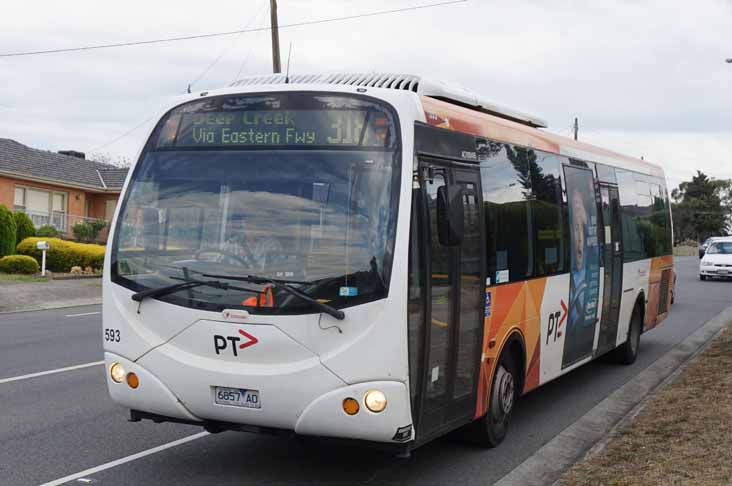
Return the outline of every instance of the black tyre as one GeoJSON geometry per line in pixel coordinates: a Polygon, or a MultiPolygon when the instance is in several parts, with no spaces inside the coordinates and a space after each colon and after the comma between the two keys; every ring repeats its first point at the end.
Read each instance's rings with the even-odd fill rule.
{"type": "Polygon", "coordinates": [[[642,325],[641,313],[639,305],[636,305],[633,312],[628,333],[628,338],[625,343],[617,348],[614,352],[613,358],[620,364],[629,365],[633,364],[636,360],[638,355],[642,325]]]}
{"type": "Polygon", "coordinates": [[[484,447],[496,447],[503,441],[507,434],[515,402],[520,393],[518,389],[519,380],[517,366],[509,352],[504,352],[499,361],[493,380],[487,414],[480,419],[470,424],[469,429],[465,431],[464,437],[484,447]]]}
{"type": "Polygon", "coordinates": [[[701,281],[703,281],[707,280],[707,276],[700,274],[699,277],[701,281]]]}

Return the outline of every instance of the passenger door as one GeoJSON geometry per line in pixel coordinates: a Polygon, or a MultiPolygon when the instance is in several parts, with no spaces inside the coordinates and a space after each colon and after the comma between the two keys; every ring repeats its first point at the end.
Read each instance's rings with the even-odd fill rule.
{"type": "Polygon", "coordinates": [[[425,228],[422,234],[425,242],[426,280],[424,351],[421,379],[421,397],[417,423],[417,432],[420,439],[436,435],[460,421],[466,422],[474,415],[483,328],[484,286],[484,238],[482,220],[480,181],[478,168],[462,164],[449,164],[433,159],[420,161],[421,183],[423,190],[425,228]],[[463,234],[460,242],[451,246],[440,241],[438,222],[438,194],[443,186],[447,192],[451,208],[460,207],[460,212],[453,211],[452,217],[462,218],[463,234]]]}
{"type": "Polygon", "coordinates": [[[597,355],[602,354],[613,349],[617,343],[618,321],[622,294],[623,256],[619,194],[617,186],[601,185],[600,190],[602,210],[602,220],[604,239],[604,246],[603,253],[605,266],[604,275],[604,284],[601,325],[598,346],[597,355]]]}

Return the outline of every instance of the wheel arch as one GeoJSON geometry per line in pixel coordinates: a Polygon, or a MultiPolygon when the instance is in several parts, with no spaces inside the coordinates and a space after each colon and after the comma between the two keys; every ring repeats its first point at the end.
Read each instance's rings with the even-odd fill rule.
{"type": "MultiPolygon", "coordinates": [[[[641,334],[645,333],[646,322],[645,320],[647,303],[644,290],[640,290],[637,296],[634,305],[634,309],[639,306],[641,317],[641,334]]],[[[631,312],[631,320],[633,314],[631,312]]],[[[629,327],[630,330],[630,324],[629,327]]]]}
{"type": "MultiPolygon", "coordinates": [[[[517,385],[518,397],[523,394],[527,371],[526,348],[524,337],[519,329],[513,329],[505,340],[498,354],[496,365],[503,355],[504,351],[510,353],[518,367],[519,372],[518,375],[519,382],[517,385]]],[[[492,374],[494,374],[496,366],[494,366],[494,370],[492,374]]]]}

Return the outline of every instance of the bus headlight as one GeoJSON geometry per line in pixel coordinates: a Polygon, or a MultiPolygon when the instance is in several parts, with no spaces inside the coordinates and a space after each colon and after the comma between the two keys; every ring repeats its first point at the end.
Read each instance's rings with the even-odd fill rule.
{"type": "Polygon", "coordinates": [[[387,402],[386,396],[383,392],[376,390],[371,390],[366,393],[364,397],[364,403],[369,410],[375,413],[382,412],[386,408],[387,402]]]}
{"type": "Polygon", "coordinates": [[[122,365],[118,362],[114,362],[110,367],[110,376],[112,380],[116,383],[120,383],[124,381],[126,373],[122,365]]]}

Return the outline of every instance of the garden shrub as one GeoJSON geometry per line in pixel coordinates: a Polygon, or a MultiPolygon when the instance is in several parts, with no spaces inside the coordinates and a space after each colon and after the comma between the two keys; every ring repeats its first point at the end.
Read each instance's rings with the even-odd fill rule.
{"type": "Polygon", "coordinates": [[[0,272],[14,274],[34,274],[39,272],[39,266],[36,260],[30,256],[22,255],[11,255],[0,258],[0,272]]]}
{"type": "Polygon", "coordinates": [[[79,221],[72,226],[72,231],[76,240],[83,242],[91,242],[96,240],[99,234],[106,226],[106,222],[102,220],[94,220],[88,221],[79,221]]]}
{"type": "Polygon", "coordinates": [[[69,272],[72,267],[77,266],[83,268],[90,267],[96,270],[101,270],[103,266],[104,260],[105,246],[101,245],[79,243],[63,240],[56,238],[44,238],[34,237],[23,240],[17,247],[17,253],[30,256],[40,263],[42,256],[42,252],[36,248],[37,241],[48,241],[50,248],[47,252],[47,257],[46,264],[48,269],[54,272],[69,272]]]}
{"type": "Polygon", "coordinates": [[[0,258],[9,255],[15,254],[16,236],[16,226],[15,219],[11,211],[7,209],[4,205],[0,205],[0,258]]]}
{"type": "Polygon", "coordinates": [[[44,225],[37,229],[35,236],[44,237],[58,237],[59,233],[57,229],[53,226],[49,225],[44,225]]]}
{"type": "Polygon", "coordinates": [[[19,211],[14,213],[14,217],[16,224],[16,245],[26,238],[36,236],[36,232],[35,228],[31,219],[28,215],[24,213],[19,211]]]}

